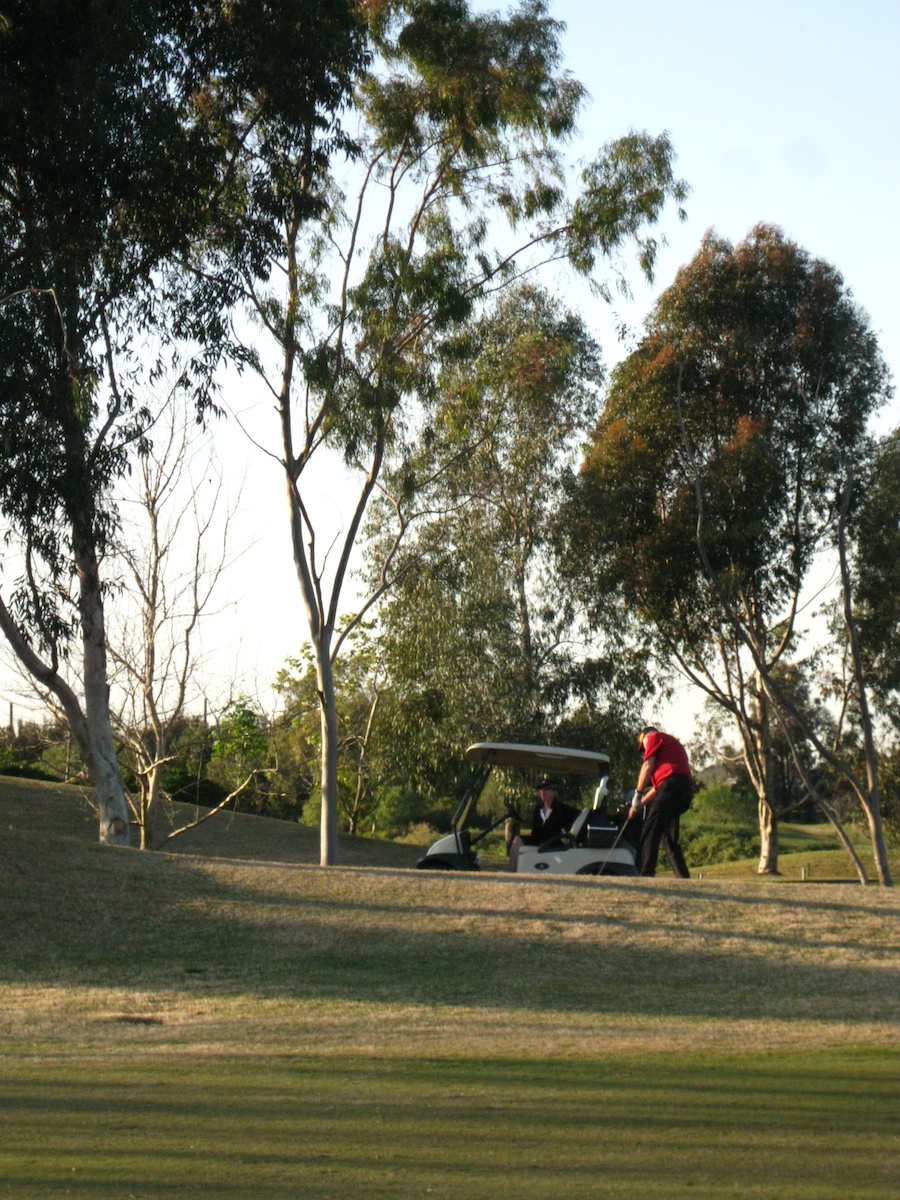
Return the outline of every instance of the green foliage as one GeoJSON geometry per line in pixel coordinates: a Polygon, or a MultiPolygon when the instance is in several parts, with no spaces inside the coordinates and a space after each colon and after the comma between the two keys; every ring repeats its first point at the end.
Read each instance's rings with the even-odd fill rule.
{"type": "Polygon", "coordinates": [[[682,848],[689,867],[693,869],[715,864],[744,861],[758,856],[760,852],[760,834],[745,828],[717,828],[705,830],[701,828],[684,828],[681,837],[682,848]]]}
{"type": "MultiPolygon", "coordinates": [[[[638,252],[638,261],[646,279],[652,282],[659,242],[646,231],[653,227],[669,198],[676,200],[680,220],[686,220],[686,214],[682,206],[689,193],[688,185],[675,177],[673,170],[673,146],[667,133],[656,137],[632,131],[629,135],[609,144],[602,155],[582,173],[584,191],[573,208],[569,248],[569,259],[580,272],[587,273],[594,269],[599,252],[610,257],[623,239],[634,239],[638,252]]],[[[619,277],[620,289],[628,293],[627,281],[619,277]]]]}
{"type": "Polygon", "coordinates": [[[106,494],[107,482],[125,468],[125,445],[139,434],[147,419],[135,401],[127,371],[119,379],[106,359],[114,344],[127,356],[129,343],[148,323],[153,302],[151,275],[165,246],[184,238],[196,224],[204,196],[196,181],[208,157],[199,137],[184,124],[178,47],[161,34],[188,15],[185,3],[78,5],[62,0],[10,3],[10,34],[5,43],[0,78],[0,152],[4,182],[0,214],[0,272],[6,294],[0,307],[0,358],[6,384],[0,429],[5,451],[0,472],[0,506],[46,574],[33,570],[31,586],[19,586],[13,599],[14,613],[45,650],[56,646],[69,633],[75,613],[61,606],[54,584],[74,543],[102,547],[111,523],[106,494]],[[109,431],[119,420],[123,427],[116,438],[109,431]],[[127,328],[118,321],[127,307],[127,328]],[[176,202],[174,187],[186,189],[176,202]]]}
{"type": "Polygon", "coordinates": [[[778,230],[760,225],[737,247],[711,234],[654,307],[643,343],[615,372],[603,416],[592,439],[572,514],[573,543],[591,548],[593,561],[601,564],[672,643],[700,656],[722,624],[721,611],[697,550],[698,512],[692,468],[696,468],[704,509],[699,533],[721,587],[755,627],[781,612],[827,537],[844,473],[862,460],[867,448],[866,420],[888,396],[887,371],[872,334],[837,272],[787,240],[778,230]]]}
{"type": "MultiPolygon", "coordinates": [[[[380,736],[380,709],[383,687],[379,645],[372,639],[369,624],[359,623],[349,635],[346,648],[334,667],[340,758],[338,770],[338,806],[343,827],[355,833],[378,807],[378,792],[396,778],[391,771],[389,749],[380,736]]],[[[283,774],[285,761],[293,761],[302,772],[309,797],[303,808],[303,822],[313,825],[320,818],[321,740],[320,703],[315,664],[308,650],[300,659],[290,661],[279,674],[275,685],[286,707],[278,723],[282,738],[279,760],[283,774]]]]}
{"type": "MultiPolygon", "coordinates": [[[[581,320],[537,287],[513,286],[456,339],[440,377],[439,397],[420,447],[387,482],[389,495],[400,489],[406,476],[415,477],[409,531],[397,556],[396,583],[381,608],[380,638],[387,682],[380,734],[395,747],[394,763],[402,766],[401,782],[422,794],[421,820],[427,808],[459,796],[467,781],[462,752],[475,740],[554,741],[607,749],[603,738],[620,736],[623,723],[637,718],[635,700],[645,676],[626,652],[586,654],[577,643],[589,640],[578,613],[559,584],[548,535],[580,442],[596,420],[601,369],[598,348],[581,320]]],[[[370,528],[370,560],[376,569],[390,541],[392,509],[383,508],[370,528]]]]}
{"type": "Polygon", "coordinates": [[[193,802],[210,806],[222,799],[225,793],[212,781],[207,778],[207,769],[211,757],[215,730],[207,725],[199,716],[182,717],[169,727],[167,752],[172,758],[160,768],[160,785],[173,801],[193,802]]]}
{"type": "Polygon", "coordinates": [[[16,733],[10,728],[0,730],[0,774],[36,779],[67,782],[78,778],[83,772],[83,765],[76,745],[64,727],[53,721],[40,722],[20,722],[16,733]]]}
{"type": "Polygon", "coordinates": [[[210,779],[228,793],[241,788],[241,793],[235,799],[235,810],[269,815],[269,801],[278,794],[278,789],[272,785],[273,764],[267,723],[262,713],[246,700],[242,699],[233,704],[219,722],[213,737],[208,773],[210,779]]]}
{"type": "Polygon", "coordinates": [[[751,789],[721,783],[712,783],[700,787],[693,799],[689,815],[685,820],[695,824],[754,828],[756,824],[757,808],[757,800],[751,789]]]}
{"type": "Polygon", "coordinates": [[[69,584],[73,554],[84,564],[102,554],[115,523],[108,487],[126,468],[130,448],[145,449],[151,417],[139,400],[140,387],[154,384],[177,357],[175,338],[194,335],[200,348],[178,365],[179,387],[192,389],[198,404],[209,404],[212,373],[224,350],[221,328],[178,312],[185,284],[171,279],[209,238],[235,253],[232,202],[239,191],[244,214],[255,221],[252,238],[244,226],[242,262],[277,244],[286,180],[255,168],[301,136],[320,161],[346,143],[335,117],[352,75],[365,61],[362,21],[353,0],[313,6],[301,0],[198,6],[191,0],[8,0],[0,68],[0,370],[4,379],[4,402],[0,411],[0,505],[28,560],[20,578],[13,580],[8,606],[20,630],[57,665],[79,623],[69,584]]]}
{"type": "MultiPolygon", "coordinates": [[[[575,115],[585,94],[585,88],[559,69],[561,24],[547,16],[547,5],[540,0],[527,0],[506,18],[495,12],[474,12],[467,0],[403,0],[389,7],[394,21],[373,23],[374,46],[392,70],[386,76],[370,76],[363,85],[379,135],[379,146],[389,152],[408,145],[414,155],[433,145],[436,130],[450,132],[461,148],[460,164],[485,165],[506,148],[505,138],[515,129],[531,133],[537,151],[573,132],[575,115]]],[[[533,187],[516,196],[510,191],[501,192],[501,202],[517,216],[529,207],[540,208],[539,189],[533,187]]],[[[452,181],[457,195],[464,197],[461,174],[452,181]]]]}
{"type": "Polygon", "coordinates": [[[262,764],[267,748],[267,744],[262,715],[243,700],[234,704],[219,724],[213,743],[211,762],[226,764],[241,771],[258,769],[262,764]]]}
{"type": "Polygon", "coordinates": [[[751,790],[722,783],[713,783],[700,788],[693,800],[691,808],[681,819],[681,839],[689,866],[696,867],[725,862],[739,861],[759,854],[760,848],[757,813],[758,801],[751,790]]]}
{"type": "Polygon", "coordinates": [[[895,730],[900,729],[900,540],[900,430],[894,430],[876,446],[870,473],[860,479],[860,497],[853,525],[855,574],[857,579],[856,614],[865,661],[866,677],[882,704],[889,713],[895,730]]]}
{"type": "Polygon", "coordinates": [[[427,845],[438,836],[446,833],[461,796],[458,777],[463,769],[461,761],[448,766],[446,777],[435,787],[423,786],[420,791],[400,785],[389,786],[380,791],[378,806],[373,819],[376,829],[388,837],[403,841],[414,841],[420,845],[427,845]]]}
{"type": "Polygon", "coordinates": [[[9,775],[29,775],[29,765],[15,748],[10,746],[2,746],[0,750],[0,774],[9,775]]]}

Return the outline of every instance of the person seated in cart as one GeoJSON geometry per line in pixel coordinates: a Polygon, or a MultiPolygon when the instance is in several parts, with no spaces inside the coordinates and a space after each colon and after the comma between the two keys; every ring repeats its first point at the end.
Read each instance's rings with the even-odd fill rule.
{"type": "Polygon", "coordinates": [[[558,800],[558,789],[556,781],[545,775],[537,784],[537,796],[532,813],[530,834],[524,837],[519,833],[515,834],[509,844],[509,871],[516,872],[519,854],[523,845],[541,845],[550,839],[568,831],[578,815],[578,810],[558,800]]]}

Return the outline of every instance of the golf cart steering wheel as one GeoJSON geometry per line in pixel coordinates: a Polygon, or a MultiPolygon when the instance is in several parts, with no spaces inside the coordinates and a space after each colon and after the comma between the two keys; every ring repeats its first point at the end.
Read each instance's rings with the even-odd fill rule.
{"type": "Polygon", "coordinates": [[[538,853],[546,852],[555,848],[569,848],[575,845],[586,823],[590,809],[585,807],[577,816],[570,829],[552,837],[538,847],[538,853]]]}

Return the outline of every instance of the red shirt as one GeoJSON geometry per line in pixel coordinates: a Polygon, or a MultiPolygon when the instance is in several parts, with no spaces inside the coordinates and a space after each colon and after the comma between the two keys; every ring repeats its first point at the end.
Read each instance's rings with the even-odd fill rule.
{"type": "Polygon", "coordinates": [[[690,775],[690,767],[686,751],[680,742],[670,735],[655,730],[643,735],[644,761],[652,757],[655,759],[651,780],[653,787],[657,787],[667,778],[672,775],[690,775]]]}

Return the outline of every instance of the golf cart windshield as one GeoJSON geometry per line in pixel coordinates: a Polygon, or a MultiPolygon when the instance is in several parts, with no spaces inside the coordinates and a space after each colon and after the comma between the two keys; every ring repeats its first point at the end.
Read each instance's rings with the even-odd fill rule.
{"type": "Polygon", "coordinates": [[[485,742],[472,745],[466,750],[466,758],[478,765],[477,774],[453,818],[452,828],[455,832],[466,828],[472,821],[479,796],[484,788],[493,767],[516,767],[539,774],[583,776],[599,780],[609,774],[609,757],[598,752],[562,747],[508,743],[485,742]]]}

